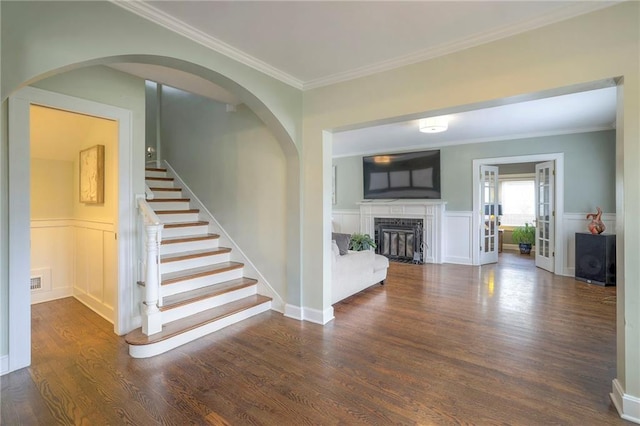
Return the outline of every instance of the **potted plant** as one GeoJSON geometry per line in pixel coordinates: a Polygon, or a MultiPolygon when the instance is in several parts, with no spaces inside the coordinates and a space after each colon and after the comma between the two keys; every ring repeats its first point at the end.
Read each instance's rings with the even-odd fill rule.
{"type": "Polygon", "coordinates": [[[513,230],[512,238],[513,242],[519,244],[520,253],[529,255],[531,251],[531,248],[535,241],[536,237],[536,230],[534,226],[527,223],[522,227],[518,227],[513,230]]]}
{"type": "Polygon", "coordinates": [[[361,251],[368,250],[371,248],[376,248],[376,244],[369,234],[365,234],[353,233],[351,237],[349,245],[349,249],[356,251],[361,251]]]}

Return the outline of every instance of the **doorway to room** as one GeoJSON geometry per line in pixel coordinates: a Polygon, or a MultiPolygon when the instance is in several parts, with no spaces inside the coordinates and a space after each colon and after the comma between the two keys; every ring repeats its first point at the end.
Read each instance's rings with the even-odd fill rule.
{"type": "Polygon", "coordinates": [[[500,202],[500,183],[499,167],[505,165],[519,165],[514,167],[521,172],[529,164],[533,164],[535,173],[518,173],[520,175],[533,177],[534,203],[534,217],[512,217],[508,220],[535,220],[536,224],[540,223],[536,233],[537,250],[532,257],[536,261],[536,265],[551,272],[563,271],[565,243],[564,238],[555,238],[556,235],[563,235],[562,221],[556,220],[564,215],[564,153],[558,153],[477,159],[473,161],[473,208],[475,220],[473,220],[473,247],[477,248],[473,253],[473,264],[477,265],[497,262],[500,249],[504,247],[504,231],[500,232],[500,219],[503,208],[500,202]]]}
{"type": "MultiPolygon", "coordinates": [[[[115,265],[115,270],[110,268],[116,282],[115,299],[112,304],[114,329],[115,334],[122,334],[131,328],[132,311],[134,307],[134,291],[133,287],[135,268],[131,260],[135,250],[134,229],[135,210],[131,208],[133,196],[132,175],[132,113],[128,110],[30,87],[26,87],[11,97],[9,103],[9,192],[9,280],[10,284],[9,301],[9,372],[31,364],[31,295],[30,286],[20,285],[30,281],[31,275],[30,201],[31,163],[30,153],[31,147],[31,106],[36,105],[103,118],[117,122],[117,144],[113,154],[117,168],[114,178],[116,189],[112,195],[115,218],[113,226],[114,236],[111,247],[116,247],[116,252],[110,262],[115,265]]],[[[110,247],[107,252],[114,253],[110,247]]]]}
{"type": "Polygon", "coordinates": [[[117,197],[118,164],[116,160],[118,151],[118,123],[113,120],[31,104],[30,109],[31,219],[31,304],[72,296],[110,322],[114,323],[117,282],[117,253],[116,234],[118,202],[117,197]]]}

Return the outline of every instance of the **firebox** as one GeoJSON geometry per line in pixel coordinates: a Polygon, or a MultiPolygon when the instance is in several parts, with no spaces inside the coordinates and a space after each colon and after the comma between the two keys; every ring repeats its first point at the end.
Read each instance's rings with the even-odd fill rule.
{"type": "Polygon", "coordinates": [[[423,260],[421,248],[423,244],[423,219],[391,218],[374,218],[375,240],[377,245],[376,252],[396,261],[422,263],[423,260]]]}

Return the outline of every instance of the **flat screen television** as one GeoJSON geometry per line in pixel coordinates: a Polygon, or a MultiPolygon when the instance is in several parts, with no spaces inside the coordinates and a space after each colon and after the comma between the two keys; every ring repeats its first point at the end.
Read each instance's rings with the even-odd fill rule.
{"type": "Polygon", "coordinates": [[[363,157],[364,199],[441,199],[440,150],[424,151],[378,155],[363,157]]]}

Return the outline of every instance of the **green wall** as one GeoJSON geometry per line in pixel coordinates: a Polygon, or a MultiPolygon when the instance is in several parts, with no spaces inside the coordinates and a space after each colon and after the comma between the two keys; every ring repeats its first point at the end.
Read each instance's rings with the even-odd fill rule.
{"type": "MultiPolygon", "coordinates": [[[[606,212],[615,212],[615,130],[522,139],[445,147],[441,148],[442,199],[447,201],[447,211],[472,211],[472,163],[474,159],[506,157],[550,153],[564,153],[565,178],[564,199],[566,212],[586,212],[595,210],[598,205],[606,212]]],[[[356,209],[363,196],[362,156],[333,159],[333,164],[337,166],[337,188],[338,202],[333,209],[356,209]]]]}
{"type": "Polygon", "coordinates": [[[261,120],[245,105],[238,105],[236,112],[226,112],[226,105],[210,99],[165,87],[161,97],[161,123],[162,157],[169,163],[256,266],[270,284],[284,299],[287,291],[286,265],[287,261],[285,236],[287,230],[286,207],[286,160],[281,147],[261,120]]]}

